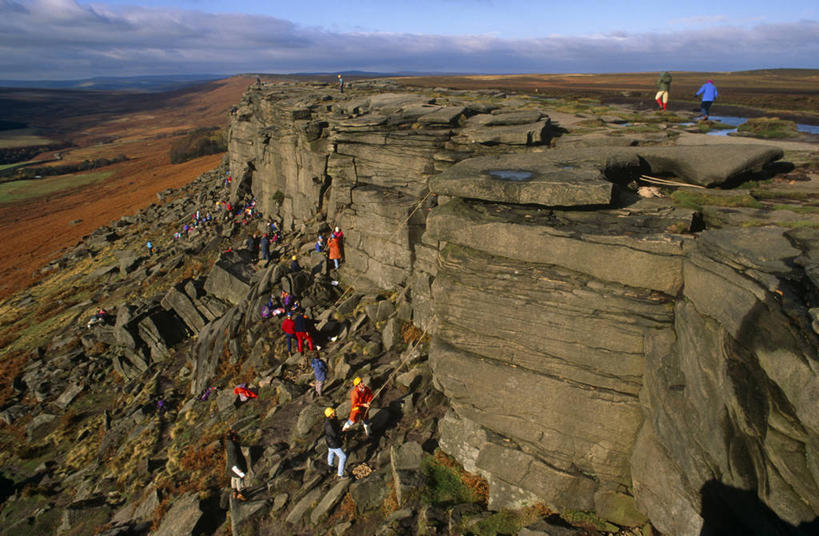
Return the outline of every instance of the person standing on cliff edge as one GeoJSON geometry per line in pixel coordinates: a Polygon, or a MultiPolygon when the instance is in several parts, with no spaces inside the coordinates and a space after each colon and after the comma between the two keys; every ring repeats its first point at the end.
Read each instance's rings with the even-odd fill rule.
{"type": "Polygon", "coordinates": [[[703,116],[703,120],[707,120],[710,115],[710,109],[713,103],[716,99],[718,95],[718,92],[712,80],[708,80],[696,93],[697,96],[702,95],[701,110],[703,116]]]}
{"type": "Polygon", "coordinates": [[[340,93],[343,93],[344,86],[344,82],[341,74],[338,74],[338,85],[340,93]]]}
{"type": "Polygon", "coordinates": [[[660,75],[657,81],[657,91],[655,98],[660,110],[664,111],[666,110],[669,97],[670,85],[673,77],[667,71],[663,71],[660,75]]]}

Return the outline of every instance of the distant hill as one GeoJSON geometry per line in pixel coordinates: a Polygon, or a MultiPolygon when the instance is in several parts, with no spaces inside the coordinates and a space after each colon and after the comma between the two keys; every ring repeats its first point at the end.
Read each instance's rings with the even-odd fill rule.
{"type": "Polygon", "coordinates": [[[161,75],[122,77],[97,77],[74,80],[0,80],[0,87],[15,88],[61,89],[100,90],[126,90],[154,92],[169,91],[199,83],[225,78],[227,75],[196,74],[192,75],[161,75]]]}

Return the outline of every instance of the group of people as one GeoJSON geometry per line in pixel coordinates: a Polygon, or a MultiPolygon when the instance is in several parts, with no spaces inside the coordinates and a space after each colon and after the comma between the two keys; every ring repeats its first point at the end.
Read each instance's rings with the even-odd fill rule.
{"type": "Polygon", "coordinates": [[[336,271],[343,258],[343,242],[344,234],[337,225],[331,233],[319,233],[315,246],[315,251],[321,253],[326,253],[329,259],[333,261],[336,271]]]}
{"type": "MultiPolygon", "coordinates": [[[[706,83],[702,85],[694,96],[701,96],[701,112],[703,121],[709,119],[711,106],[718,96],[718,91],[712,80],[709,79],[706,83]]],[[[665,71],[659,74],[657,82],[657,91],[655,98],[660,110],[665,111],[667,108],[672,77],[669,72],[665,71]]]]}

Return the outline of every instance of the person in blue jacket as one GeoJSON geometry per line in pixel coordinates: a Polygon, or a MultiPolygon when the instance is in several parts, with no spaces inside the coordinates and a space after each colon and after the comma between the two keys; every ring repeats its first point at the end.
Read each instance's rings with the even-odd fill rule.
{"type": "Polygon", "coordinates": [[[327,364],[316,355],[311,359],[311,365],[314,373],[315,381],[315,388],[317,396],[322,396],[322,388],[326,378],[327,364]]]}
{"type": "Polygon", "coordinates": [[[701,110],[704,121],[709,118],[711,106],[718,96],[718,92],[712,80],[708,80],[705,84],[703,84],[696,94],[697,96],[702,95],[701,110]]]}

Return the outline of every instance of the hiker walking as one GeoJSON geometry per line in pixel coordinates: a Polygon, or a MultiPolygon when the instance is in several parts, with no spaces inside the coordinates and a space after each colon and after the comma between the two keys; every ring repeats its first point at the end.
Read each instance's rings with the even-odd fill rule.
{"type": "Polygon", "coordinates": [[[315,349],[313,340],[308,331],[307,319],[303,313],[297,313],[294,318],[295,335],[297,340],[297,344],[298,352],[303,355],[304,351],[303,345],[306,339],[308,346],[311,351],[315,349]]]}
{"type": "Polygon", "coordinates": [[[152,256],[154,252],[154,250],[152,242],[149,239],[146,244],[147,249],[149,253],[149,256],[152,256]]]}
{"type": "Polygon", "coordinates": [[[244,479],[248,470],[246,461],[240,450],[238,435],[230,429],[225,436],[225,445],[227,468],[228,475],[231,481],[231,488],[233,491],[233,497],[240,501],[245,501],[246,497],[242,493],[244,487],[244,479]]]}
{"type": "Polygon", "coordinates": [[[293,312],[287,312],[286,318],[282,322],[281,328],[285,335],[287,346],[288,355],[292,353],[292,340],[296,338],[295,323],[292,317],[293,312]]]}
{"type": "Polygon", "coordinates": [[[342,431],[346,431],[360,420],[361,420],[366,435],[369,437],[371,430],[369,421],[367,415],[370,408],[370,404],[374,397],[372,392],[369,387],[365,385],[360,377],[356,377],[353,381],[354,387],[350,394],[352,407],[348,419],[343,426],[342,431]]]}
{"type": "Polygon", "coordinates": [[[703,120],[707,120],[710,115],[710,109],[713,103],[716,99],[718,95],[717,89],[712,80],[708,80],[705,84],[703,84],[696,94],[697,96],[702,95],[701,110],[703,116],[703,120]]]}
{"type": "Polygon", "coordinates": [[[326,379],[327,365],[317,354],[311,359],[311,366],[313,370],[315,381],[315,388],[317,396],[322,396],[322,391],[323,385],[326,379]]]}
{"type": "Polygon", "coordinates": [[[338,74],[338,85],[340,93],[343,93],[344,86],[344,82],[341,74],[338,74]]]}
{"type": "Polygon", "coordinates": [[[347,457],[342,448],[342,443],[334,409],[328,406],[324,411],[325,419],[324,427],[325,435],[325,439],[328,449],[328,464],[332,469],[333,465],[334,457],[338,455],[338,465],[337,474],[339,478],[348,478],[344,473],[344,468],[347,457]]]}
{"type": "Polygon", "coordinates": [[[672,76],[667,71],[663,71],[660,75],[657,81],[657,91],[655,99],[661,111],[666,111],[669,97],[670,86],[672,81],[672,76]]]}

